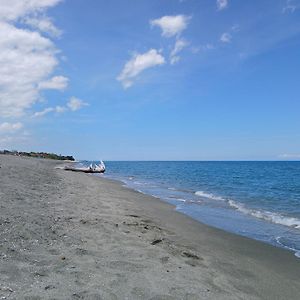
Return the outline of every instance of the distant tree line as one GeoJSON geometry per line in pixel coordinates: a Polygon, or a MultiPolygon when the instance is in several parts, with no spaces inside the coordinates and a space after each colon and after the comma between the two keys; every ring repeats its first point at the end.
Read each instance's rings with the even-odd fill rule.
{"type": "Polygon", "coordinates": [[[0,150],[0,154],[11,155],[19,156],[32,157],[49,159],[60,160],[68,160],[73,161],[75,160],[73,156],[67,156],[59,155],[54,153],[38,152],[22,152],[15,150],[10,150],[12,151],[6,150],[2,150],[1,152],[0,150]]]}

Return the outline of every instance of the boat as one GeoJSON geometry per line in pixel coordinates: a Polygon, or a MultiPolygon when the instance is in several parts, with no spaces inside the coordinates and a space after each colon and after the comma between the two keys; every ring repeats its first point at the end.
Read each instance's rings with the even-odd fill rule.
{"type": "Polygon", "coordinates": [[[64,167],[64,170],[76,172],[93,173],[104,173],[106,169],[104,162],[101,159],[100,164],[91,164],[87,167],[83,167],[67,166],[64,167]]]}

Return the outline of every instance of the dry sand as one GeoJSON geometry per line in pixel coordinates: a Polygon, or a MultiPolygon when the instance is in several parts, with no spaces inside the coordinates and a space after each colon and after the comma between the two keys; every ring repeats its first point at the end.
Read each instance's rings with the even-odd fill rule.
{"type": "Polygon", "coordinates": [[[0,299],[183,299],[300,299],[300,261],[290,252],[206,226],[176,212],[173,207],[156,199],[125,188],[120,183],[84,174],[75,173],[54,169],[58,162],[0,155],[0,299]]]}

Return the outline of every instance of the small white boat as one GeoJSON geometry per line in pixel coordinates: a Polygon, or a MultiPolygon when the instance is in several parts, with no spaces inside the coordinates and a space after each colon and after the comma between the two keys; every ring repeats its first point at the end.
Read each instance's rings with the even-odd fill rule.
{"type": "Polygon", "coordinates": [[[104,162],[101,160],[100,164],[91,164],[87,167],[79,167],[69,166],[65,166],[64,170],[77,172],[92,173],[104,173],[106,169],[104,162]]]}

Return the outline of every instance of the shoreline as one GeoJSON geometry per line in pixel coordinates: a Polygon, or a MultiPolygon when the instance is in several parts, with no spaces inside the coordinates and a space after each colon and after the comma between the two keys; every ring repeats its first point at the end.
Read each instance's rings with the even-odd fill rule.
{"type": "Polygon", "coordinates": [[[298,299],[300,295],[300,262],[291,251],[276,247],[203,224],[182,213],[175,211],[173,206],[161,200],[122,186],[122,182],[105,178],[53,169],[62,162],[47,162],[30,158],[8,158],[0,156],[0,201],[1,240],[5,241],[1,247],[0,295],[13,298],[36,297],[35,299],[112,299],[192,299],[298,299]]]}
{"type": "Polygon", "coordinates": [[[142,191],[129,186],[124,182],[120,179],[109,178],[104,176],[105,177],[96,177],[105,180],[111,181],[121,185],[128,189],[141,194],[142,195],[148,196],[152,198],[158,199],[160,202],[168,204],[174,212],[182,214],[187,217],[201,224],[201,225],[210,227],[214,229],[220,230],[223,232],[235,235],[235,236],[242,237],[262,243],[277,248],[293,253],[296,258],[300,258],[300,251],[289,247],[279,243],[279,241],[277,244],[273,244],[270,242],[266,242],[266,241],[253,238],[246,235],[239,234],[222,228],[220,227],[214,226],[204,222],[199,218],[194,217],[186,212],[181,210],[177,210],[177,204],[170,203],[163,199],[158,196],[152,195],[142,191]]]}
{"type": "MultiPolygon", "coordinates": [[[[257,184],[259,192],[247,180],[243,183],[245,187],[239,188],[235,183],[235,179],[228,174],[230,179],[222,181],[222,171],[213,176],[208,170],[212,166],[204,164],[189,165],[192,172],[200,172],[199,177],[201,179],[197,185],[197,177],[190,175],[174,176],[175,172],[179,172],[183,164],[158,164],[154,162],[147,164],[116,162],[108,163],[110,173],[103,176],[121,181],[128,187],[154,197],[158,197],[163,201],[174,205],[176,210],[206,225],[239,235],[248,237],[278,247],[292,251],[297,258],[300,254],[300,220],[297,205],[293,206],[293,199],[298,197],[296,191],[292,192],[289,196],[284,184],[275,188],[267,188],[272,185],[277,187],[279,175],[275,181],[267,175],[257,184]],[[155,167],[161,169],[157,177],[149,172],[155,167]],[[222,182],[219,187],[214,184],[219,181],[219,174],[222,182]],[[211,175],[211,183],[206,181],[211,175]],[[206,172],[207,176],[200,176],[206,172]],[[141,173],[142,168],[146,174],[141,173]],[[281,199],[291,199],[281,201],[281,199]]],[[[252,167],[260,173],[259,169],[264,169],[264,165],[230,165],[233,174],[237,174],[237,169],[242,168],[246,170],[252,167]]],[[[282,165],[278,164],[274,168],[282,169],[282,165]]],[[[291,169],[297,169],[297,165],[290,165],[291,169]]],[[[222,170],[222,164],[218,167],[222,170]]],[[[243,171],[239,176],[243,177],[243,171]]],[[[283,169],[283,174],[287,170],[283,169]]]]}

